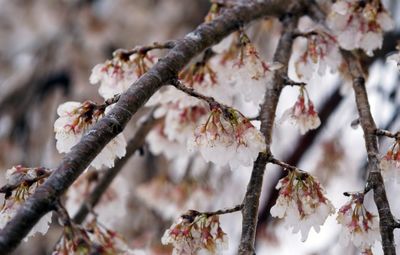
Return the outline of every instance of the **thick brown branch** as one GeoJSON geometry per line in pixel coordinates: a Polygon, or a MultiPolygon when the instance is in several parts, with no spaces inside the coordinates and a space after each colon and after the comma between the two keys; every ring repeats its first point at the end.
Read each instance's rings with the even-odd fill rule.
{"type": "Polygon", "coordinates": [[[175,45],[164,58],[160,59],[150,70],[139,79],[124,93],[111,111],[98,122],[94,126],[71,151],[64,158],[58,167],[44,184],[38,188],[34,194],[23,204],[15,216],[0,232],[0,249],[4,255],[13,250],[28,233],[41,217],[51,210],[51,206],[57,198],[61,196],[78,177],[103,148],[109,142],[122,131],[132,116],[156,91],[168,81],[176,76],[192,58],[219,41],[244,24],[267,15],[282,15],[288,7],[298,1],[290,0],[269,0],[261,3],[254,1],[249,2],[224,11],[222,15],[210,22],[201,25],[183,39],[175,41],[175,45]]]}
{"type": "Polygon", "coordinates": [[[239,249],[239,254],[246,255],[255,254],[255,249],[254,247],[256,231],[259,202],[265,169],[267,163],[270,157],[270,148],[272,140],[272,131],[275,119],[275,113],[281,92],[286,83],[286,79],[282,78],[287,76],[287,68],[291,53],[293,40],[293,33],[297,25],[297,18],[286,17],[283,22],[284,31],[279,41],[276,53],[275,51],[274,61],[281,63],[285,66],[275,72],[271,81],[267,88],[260,114],[261,126],[261,131],[265,137],[266,145],[266,153],[260,153],[254,164],[252,174],[249,181],[243,204],[242,215],[243,219],[242,224],[242,234],[239,249]]]}
{"type": "Polygon", "coordinates": [[[380,231],[382,239],[382,246],[385,255],[391,255],[396,253],[393,231],[398,224],[392,215],[386,193],[384,184],[379,165],[379,156],[378,143],[376,135],[376,126],[370,110],[370,106],[368,100],[368,96],[365,85],[365,78],[362,69],[354,55],[348,52],[343,52],[343,55],[349,67],[349,69],[353,78],[353,87],[355,94],[356,103],[359,115],[360,123],[364,133],[365,144],[368,156],[368,166],[367,164],[368,175],[366,187],[366,191],[373,189],[374,193],[374,199],[378,209],[379,217],[380,231]]]}
{"type": "Polygon", "coordinates": [[[135,134],[134,137],[129,140],[127,145],[125,157],[116,160],[114,168],[109,168],[97,183],[87,199],[83,202],[81,206],[73,218],[74,223],[81,224],[89,213],[95,206],[99,201],[101,197],[110,185],[114,179],[122,169],[134,153],[143,146],[145,138],[150,130],[158,121],[152,117],[152,112],[148,119],[144,122],[141,125],[135,134]]]}

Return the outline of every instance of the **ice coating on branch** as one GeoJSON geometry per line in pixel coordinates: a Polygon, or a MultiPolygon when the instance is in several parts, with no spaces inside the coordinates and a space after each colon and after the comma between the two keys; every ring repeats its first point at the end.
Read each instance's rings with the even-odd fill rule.
{"type": "Polygon", "coordinates": [[[334,214],[335,209],[330,201],[325,196],[325,192],[317,181],[310,175],[306,173],[295,171],[289,171],[288,175],[280,180],[276,188],[279,189],[279,196],[275,204],[271,209],[270,213],[274,217],[280,218],[284,220],[284,226],[293,228],[293,233],[301,232],[301,240],[304,241],[307,239],[310,229],[313,227],[318,233],[321,225],[323,225],[328,216],[334,214]]]}
{"type": "Polygon", "coordinates": [[[332,6],[331,12],[328,17],[327,21],[329,26],[335,34],[339,43],[344,49],[351,50],[359,48],[363,49],[369,56],[373,55],[373,51],[382,47],[383,37],[383,32],[391,30],[394,28],[394,22],[383,6],[380,1],[372,1],[344,0],[340,0],[335,2],[332,6]]]}
{"type": "Polygon", "coordinates": [[[258,153],[266,149],[264,136],[238,111],[232,109],[226,110],[229,112],[224,112],[219,108],[215,108],[211,112],[207,121],[196,129],[194,133],[194,138],[188,142],[189,149],[197,148],[205,160],[212,162],[220,166],[223,166],[229,164],[233,170],[239,166],[250,166],[257,157],[258,153]]]}
{"type": "Polygon", "coordinates": [[[351,198],[350,201],[340,208],[338,212],[337,218],[337,222],[342,225],[342,229],[343,233],[341,236],[341,242],[346,245],[350,241],[356,246],[361,249],[366,250],[370,249],[376,241],[380,241],[381,239],[379,228],[378,216],[374,215],[367,210],[363,205],[364,197],[364,193],[356,193],[354,194],[350,194],[351,198]]]}
{"type": "MultiPolygon", "coordinates": [[[[84,103],[74,102],[67,102],[60,105],[57,110],[59,117],[54,124],[54,129],[56,141],[56,148],[61,153],[67,153],[71,150],[73,146],[77,144],[85,133],[104,115],[106,109],[99,106],[90,101],[85,101],[84,103]]],[[[94,168],[100,169],[104,166],[109,168],[114,166],[114,162],[115,158],[122,158],[126,152],[126,141],[122,133],[121,133],[107,144],[91,163],[94,168]]]]}
{"type": "Polygon", "coordinates": [[[172,255],[195,254],[203,254],[218,255],[228,248],[228,238],[221,228],[218,215],[207,216],[196,211],[190,210],[179,218],[178,222],[174,223],[168,230],[166,230],[161,240],[164,245],[171,244],[174,246],[172,255]]]}

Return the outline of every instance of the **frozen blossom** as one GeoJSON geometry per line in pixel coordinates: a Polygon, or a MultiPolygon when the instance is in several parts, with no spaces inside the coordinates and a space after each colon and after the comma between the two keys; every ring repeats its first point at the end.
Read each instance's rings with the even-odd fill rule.
{"type": "Polygon", "coordinates": [[[337,42],[335,37],[330,34],[320,25],[316,25],[309,21],[310,24],[302,28],[306,41],[303,47],[300,49],[299,54],[295,62],[296,73],[300,79],[310,80],[316,71],[320,76],[324,75],[328,67],[333,72],[337,71],[342,61],[342,59],[337,42]]]}
{"type": "Polygon", "coordinates": [[[350,239],[354,245],[363,250],[367,250],[371,248],[376,241],[380,241],[380,237],[378,217],[369,212],[363,205],[364,199],[364,193],[355,193],[350,195],[351,197],[350,201],[340,208],[338,212],[337,218],[337,222],[342,225],[343,229],[343,235],[341,235],[341,243],[347,244],[350,239]]]}
{"type": "Polygon", "coordinates": [[[335,2],[332,6],[330,15],[328,17],[328,24],[337,37],[338,42],[344,49],[351,50],[358,48],[363,49],[368,55],[372,55],[375,49],[381,48],[383,40],[383,32],[391,30],[394,28],[394,22],[383,6],[381,2],[376,0],[372,1],[344,0],[340,0],[335,2]]]}
{"type": "Polygon", "coordinates": [[[301,134],[305,134],[307,131],[312,130],[318,128],[321,122],[320,121],[318,114],[315,109],[312,101],[311,101],[305,88],[301,86],[300,93],[296,102],[294,106],[286,110],[283,114],[281,118],[280,122],[285,122],[283,121],[290,120],[294,124],[300,129],[301,134]]]}
{"type": "Polygon", "coordinates": [[[208,254],[213,255],[222,254],[222,252],[228,248],[228,238],[221,228],[218,215],[213,215],[209,216],[205,214],[202,214],[196,211],[191,210],[181,216],[178,222],[173,224],[164,234],[161,241],[164,245],[172,244],[174,248],[172,255],[197,254],[208,254]]]}
{"type": "Polygon", "coordinates": [[[93,69],[89,79],[91,84],[99,84],[99,94],[106,99],[111,98],[116,94],[120,94],[128,89],[130,85],[132,85],[134,81],[146,72],[155,60],[147,54],[136,53],[131,55],[129,53],[122,51],[116,51],[114,54],[114,58],[103,63],[96,65],[93,69]]]}
{"type": "MultiPolygon", "coordinates": [[[[54,124],[55,139],[57,140],[56,145],[57,150],[61,153],[68,153],[74,145],[78,143],[82,137],[104,114],[106,110],[104,105],[97,105],[90,101],[85,101],[84,103],[74,102],[67,102],[59,106],[57,110],[59,117],[54,124]]],[[[115,158],[122,158],[126,152],[126,142],[122,133],[121,133],[108,143],[98,155],[91,163],[92,166],[97,169],[101,169],[103,165],[107,167],[113,167],[115,158]]]]}
{"type": "Polygon", "coordinates": [[[188,144],[189,148],[197,148],[206,161],[210,161],[218,165],[222,166],[229,164],[233,169],[239,166],[250,166],[254,161],[259,153],[265,150],[266,146],[264,136],[239,112],[230,108],[223,110],[219,108],[215,108],[211,112],[207,121],[196,129],[194,133],[194,140],[189,140],[188,144]]]}
{"type": "Polygon", "coordinates": [[[146,137],[146,141],[149,146],[149,150],[155,155],[163,154],[167,159],[172,159],[180,155],[185,155],[187,152],[185,144],[180,144],[177,140],[173,140],[169,139],[165,132],[165,127],[167,124],[164,120],[159,123],[150,131],[146,137]]]}
{"type": "Polygon", "coordinates": [[[400,144],[396,141],[392,146],[381,159],[380,163],[380,167],[382,170],[382,174],[385,180],[387,181],[396,180],[398,184],[399,182],[400,184],[400,144]]]}
{"type": "Polygon", "coordinates": [[[293,233],[301,232],[302,240],[303,242],[307,239],[310,229],[313,227],[318,233],[321,225],[323,225],[328,216],[334,213],[335,209],[329,200],[325,196],[324,191],[318,182],[310,175],[303,172],[293,171],[289,171],[288,175],[284,178],[280,180],[276,188],[279,189],[279,196],[274,206],[272,207],[270,212],[272,216],[284,219],[284,225],[293,228],[293,233]]]}
{"type": "Polygon", "coordinates": [[[226,80],[223,73],[218,72],[220,63],[212,59],[208,59],[191,65],[180,73],[179,77],[183,82],[184,85],[193,89],[201,94],[215,98],[218,102],[230,105],[232,104],[234,95],[231,84],[226,80]]]}
{"type": "MultiPolygon", "coordinates": [[[[46,169],[40,167],[36,168],[28,168],[17,165],[6,171],[6,179],[7,183],[5,187],[13,187],[6,194],[0,213],[0,230],[12,219],[28,197],[35,191],[37,187],[41,185],[50,172],[46,169]]],[[[41,233],[43,235],[47,233],[52,217],[52,213],[50,212],[40,219],[38,223],[33,227],[24,240],[27,241],[29,237],[33,236],[37,233],[41,233]]]]}
{"type": "Polygon", "coordinates": [[[236,90],[239,94],[243,95],[245,101],[252,102],[256,105],[261,103],[265,94],[266,87],[272,77],[273,71],[274,71],[282,67],[282,63],[267,63],[261,59],[254,45],[250,43],[246,43],[243,49],[243,54],[239,55],[239,60],[234,63],[232,73],[231,79],[234,84],[236,90]]]}

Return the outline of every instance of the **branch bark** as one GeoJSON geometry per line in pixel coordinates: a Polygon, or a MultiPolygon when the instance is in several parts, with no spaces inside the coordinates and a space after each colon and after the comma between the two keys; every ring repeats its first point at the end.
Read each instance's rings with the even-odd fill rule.
{"type": "Polygon", "coordinates": [[[266,145],[266,152],[259,154],[254,164],[252,172],[243,203],[242,216],[242,232],[239,250],[239,255],[246,255],[255,254],[255,250],[254,246],[255,240],[259,202],[266,165],[271,156],[270,148],[272,141],[272,131],[275,119],[275,113],[281,92],[286,83],[286,78],[288,69],[288,65],[291,54],[294,37],[293,35],[297,25],[298,18],[295,15],[294,17],[286,16],[283,21],[283,32],[278,44],[274,57],[274,62],[282,63],[284,67],[275,72],[271,81],[267,88],[260,114],[261,126],[261,131],[265,137],[266,145]]]}
{"type": "MultiPolygon", "coordinates": [[[[71,151],[63,159],[58,167],[49,178],[21,207],[15,216],[0,232],[0,249],[3,254],[7,254],[16,248],[16,247],[38,221],[43,216],[53,208],[54,203],[78,177],[103,148],[109,142],[122,131],[130,119],[145,102],[162,86],[171,79],[176,77],[179,71],[195,56],[207,48],[218,42],[242,25],[267,15],[282,15],[290,5],[297,2],[293,0],[268,0],[261,3],[255,1],[247,2],[228,10],[211,22],[202,24],[184,38],[176,41],[175,45],[164,58],[160,59],[157,64],[139,79],[125,92],[112,110],[98,122],[94,126],[71,151]]],[[[272,127],[272,123],[267,124],[272,127]]]]}
{"type": "Polygon", "coordinates": [[[355,98],[361,126],[363,130],[366,149],[368,156],[368,163],[367,167],[368,175],[366,186],[366,192],[373,188],[374,196],[374,200],[378,208],[380,231],[382,239],[382,247],[385,255],[391,255],[396,253],[393,231],[398,224],[391,212],[389,203],[387,197],[379,163],[380,163],[379,157],[378,142],[376,134],[376,126],[370,110],[367,91],[366,91],[364,74],[358,61],[352,53],[343,51],[342,53],[348,66],[353,79],[353,87],[355,94],[355,98]]]}

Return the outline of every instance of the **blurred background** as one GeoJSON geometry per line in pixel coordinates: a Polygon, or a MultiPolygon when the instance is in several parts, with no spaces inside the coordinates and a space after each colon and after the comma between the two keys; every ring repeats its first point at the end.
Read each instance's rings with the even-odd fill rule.
{"type": "MultiPolygon", "coordinates": [[[[209,0],[93,0],[89,1],[69,0],[60,1],[0,0],[0,170],[4,171],[15,165],[56,167],[63,156],[56,151],[53,127],[58,105],[66,101],[84,101],[89,99],[101,103],[102,99],[97,92],[98,87],[90,84],[88,80],[93,66],[111,58],[113,51],[120,48],[130,49],[138,45],[147,45],[172,39],[181,38],[202,22],[210,7],[209,0]]],[[[162,154],[154,156],[145,145],[143,152],[132,157],[108,192],[119,198],[110,199],[116,203],[104,201],[96,209],[106,225],[122,234],[131,247],[145,250],[145,254],[171,254],[171,248],[161,246],[160,238],[171,222],[188,209],[205,210],[214,210],[239,204],[243,197],[252,168],[231,170],[207,164],[199,157],[184,155],[177,159],[170,160],[162,154]]],[[[360,190],[364,186],[366,158],[361,127],[352,128],[350,123],[358,117],[351,88],[337,74],[330,74],[323,77],[314,77],[307,88],[320,115],[322,126],[302,136],[293,126],[277,123],[274,132],[273,152],[278,158],[312,172],[326,188],[328,196],[338,209],[346,200],[342,192],[360,190]]],[[[299,234],[292,234],[269,215],[269,210],[274,204],[277,196],[276,183],[284,175],[283,171],[268,165],[264,183],[260,210],[257,245],[258,254],[318,254],[358,254],[357,250],[350,245],[346,247],[338,244],[340,229],[334,217],[329,218],[318,235],[312,229],[308,241],[301,243],[299,234]]],[[[395,64],[385,63],[386,56],[394,51],[400,36],[400,3],[396,0],[382,1],[396,21],[396,30],[385,35],[383,47],[371,58],[365,58],[365,66],[369,68],[368,90],[373,113],[378,126],[396,132],[399,128],[400,97],[398,70],[395,64]]],[[[250,38],[257,46],[263,58],[270,60],[280,31],[280,25],[276,20],[256,21],[247,28],[250,38]]],[[[55,219],[46,236],[38,235],[21,244],[15,254],[50,254],[62,230],[55,219]]],[[[241,228],[241,214],[221,216],[222,226],[229,236],[230,247],[226,254],[236,254],[241,228]]],[[[276,115],[281,116],[286,109],[294,104],[298,93],[296,88],[285,88],[276,115]]],[[[400,189],[396,182],[387,186],[388,194],[395,216],[400,217],[400,203],[396,197],[400,189]]],[[[144,109],[137,114],[124,131],[126,138],[132,137],[138,126],[136,121],[148,111],[144,109]]],[[[74,211],[82,200],[74,200],[79,194],[70,192],[66,208],[74,211]]],[[[389,140],[381,139],[381,154],[385,153],[390,144],[389,140]]],[[[258,109],[248,108],[249,115],[255,116],[258,109]]],[[[370,210],[377,210],[369,199],[370,210]]],[[[400,241],[399,233],[395,232],[398,245],[400,241]]],[[[380,246],[373,249],[380,255],[380,246]]],[[[0,179],[5,184],[3,173],[0,179]]]]}

